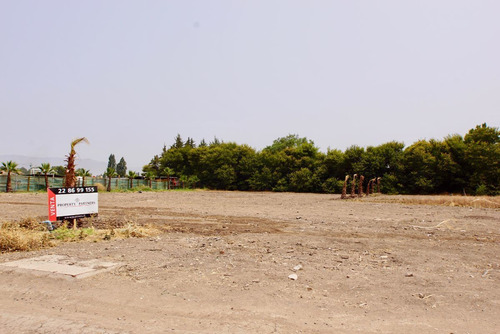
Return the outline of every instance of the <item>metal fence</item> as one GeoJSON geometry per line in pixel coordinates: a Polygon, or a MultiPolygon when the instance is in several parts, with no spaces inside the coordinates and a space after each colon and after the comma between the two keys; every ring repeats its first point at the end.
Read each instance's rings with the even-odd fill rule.
{"type": "MultiPolygon", "coordinates": [[[[191,187],[181,182],[174,183],[170,181],[164,180],[129,179],[127,178],[111,178],[111,190],[123,190],[140,187],[148,187],[154,190],[164,190],[188,187],[191,187]]],[[[13,174],[11,177],[12,188],[14,192],[31,192],[46,191],[45,179],[43,175],[29,176],[13,174]]],[[[106,188],[108,184],[108,178],[90,177],[86,177],[77,179],[77,186],[96,186],[99,184],[106,188]]],[[[50,187],[63,187],[64,181],[64,177],[49,176],[48,182],[50,187]]],[[[7,175],[0,175],[0,192],[6,192],[7,175]]]]}

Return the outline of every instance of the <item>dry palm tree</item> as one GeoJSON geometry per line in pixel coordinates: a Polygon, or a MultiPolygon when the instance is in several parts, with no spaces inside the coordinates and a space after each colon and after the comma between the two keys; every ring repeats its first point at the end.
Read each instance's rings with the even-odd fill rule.
{"type": "Polygon", "coordinates": [[[343,186],[341,197],[341,199],[345,199],[346,197],[347,182],[349,178],[349,175],[347,175],[346,174],[345,179],[343,186]]]}
{"type": "Polygon", "coordinates": [[[375,179],[373,179],[369,180],[369,181],[366,188],[366,196],[369,196],[370,192],[372,189],[372,185],[375,179]]]}
{"type": "Polygon", "coordinates": [[[355,189],[357,174],[354,174],[353,177],[351,188],[351,198],[354,198],[355,196],[355,189]]]}
{"type": "Polygon", "coordinates": [[[65,176],[65,182],[64,186],[67,187],[75,187],[76,183],[75,166],[75,160],[76,152],[74,148],[76,145],[83,141],[84,142],[89,143],[88,140],[84,137],[73,140],[71,143],[71,149],[70,153],[67,157],[66,162],[67,160],[67,166],[65,176]]]}
{"type": "Polygon", "coordinates": [[[49,187],[48,174],[54,173],[55,172],[54,168],[49,164],[51,163],[41,163],[41,164],[39,167],[44,175],[45,181],[45,188],[48,189],[49,187]]]}
{"type": "Polygon", "coordinates": [[[363,188],[364,176],[362,175],[360,175],[358,186],[358,197],[362,197],[363,195],[363,188]]]}
{"type": "Polygon", "coordinates": [[[380,189],[381,179],[382,179],[381,177],[377,177],[376,184],[377,182],[377,193],[380,193],[380,189]]]}
{"type": "Polygon", "coordinates": [[[11,192],[13,191],[12,187],[11,174],[13,173],[17,174],[20,172],[18,168],[18,164],[12,161],[2,162],[2,166],[0,166],[0,171],[4,171],[7,172],[6,192],[11,192]]]}

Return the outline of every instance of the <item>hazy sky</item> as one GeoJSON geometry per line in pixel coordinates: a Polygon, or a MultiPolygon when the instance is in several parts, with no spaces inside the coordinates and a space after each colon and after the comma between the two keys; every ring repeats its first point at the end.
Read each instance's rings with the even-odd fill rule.
{"type": "Polygon", "coordinates": [[[260,150],[279,137],[295,134],[311,139],[325,153],[328,147],[343,150],[352,145],[375,146],[395,139],[409,145],[419,139],[441,138],[454,132],[463,135],[477,124],[500,126],[500,1],[425,0],[307,1],[281,0],[183,1],[91,1],[34,1],[0,0],[0,154],[64,157],[72,139],[85,135],[91,144],[78,146],[79,157],[105,161],[112,152],[118,159],[123,156],[131,168],[138,169],[161,151],[164,144],[170,146],[178,132],[185,139],[192,137],[198,144],[203,137],[209,143],[213,138],[245,144],[260,150]]]}

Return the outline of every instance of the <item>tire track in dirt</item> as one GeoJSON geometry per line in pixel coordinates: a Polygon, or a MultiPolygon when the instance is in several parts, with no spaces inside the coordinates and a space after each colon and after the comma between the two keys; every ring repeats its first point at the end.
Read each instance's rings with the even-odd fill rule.
{"type": "MultiPolygon", "coordinates": [[[[223,235],[245,233],[283,233],[283,230],[288,224],[284,222],[260,217],[252,217],[230,216],[189,213],[182,213],[164,209],[147,207],[131,207],[127,209],[127,218],[136,223],[141,225],[152,224],[157,226],[166,231],[198,234],[201,235],[223,235]]],[[[123,208],[111,206],[104,206],[103,208],[109,214],[122,216],[123,208]]]]}
{"type": "Polygon", "coordinates": [[[22,202],[18,202],[4,201],[0,201],[0,204],[13,205],[24,205],[41,206],[47,206],[47,203],[38,203],[22,202]]]}
{"type": "Polygon", "coordinates": [[[64,334],[113,334],[128,333],[121,330],[119,331],[95,326],[79,321],[64,319],[60,317],[50,317],[39,314],[22,315],[18,313],[12,315],[3,311],[0,315],[0,331],[5,334],[16,333],[36,334],[49,333],[55,334],[59,333],[64,334]]]}

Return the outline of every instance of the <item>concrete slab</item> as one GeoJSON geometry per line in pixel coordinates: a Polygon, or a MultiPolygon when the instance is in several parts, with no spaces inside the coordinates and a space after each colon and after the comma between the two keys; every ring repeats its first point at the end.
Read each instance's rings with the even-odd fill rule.
{"type": "Polygon", "coordinates": [[[18,269],[22,271],[29,271],[44,272],[56,275],[60,275],[68,277],[81,278],[88,277],[103,272],[108,271],[120,265],[120,263],[116,263],[101,261],[97,259],[82,261],[71,258],[67,256],[59,255],[47,255],[38,257],[19,260],[0,264],[0,269],[6,269],[10,268],[14,269],[18,269]]]}

